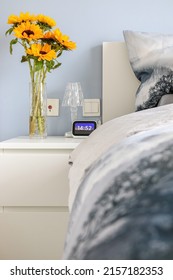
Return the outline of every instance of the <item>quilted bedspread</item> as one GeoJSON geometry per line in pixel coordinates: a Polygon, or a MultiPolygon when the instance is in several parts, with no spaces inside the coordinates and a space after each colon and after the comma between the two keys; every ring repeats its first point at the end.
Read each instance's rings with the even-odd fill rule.
{"type": "Polygon", "coordinates": [[[76,259],[80,260],[85,259],[173,259],[173,125],[168,123],[152,129],[148,131],[140,132],[127,138],[116,145],[113,145],[89,167],[78,189],[71,213],[64,253],[64,259],[76,259]]]}

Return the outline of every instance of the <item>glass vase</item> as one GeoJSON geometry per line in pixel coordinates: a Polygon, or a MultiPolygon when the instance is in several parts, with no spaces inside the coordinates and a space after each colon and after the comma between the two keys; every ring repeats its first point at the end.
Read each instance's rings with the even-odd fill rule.
{"type": "Polygon", "coordinates": [[[29,127],[29,136],[32,137],[45,138],[47,135],[47,124],[46,120],[47,112],[47,99],[46,84],[41,82],[34,82],[29,84],[30,96],[30,108],[29,127]]]}

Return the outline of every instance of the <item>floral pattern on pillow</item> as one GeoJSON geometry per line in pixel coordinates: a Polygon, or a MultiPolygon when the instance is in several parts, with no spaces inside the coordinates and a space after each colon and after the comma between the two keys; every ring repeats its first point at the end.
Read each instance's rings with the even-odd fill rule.
{"type": "Polygon", "coordinates": [[[128,50],[129,60],[133,70],[137,78],[141,83],[136,93],[136,102],[135,106],[137,111],[150,108],[157,106],[162,96],[168,94],[173,94],[173,35],[169,35],[153,33],[140,32],[136,32],[128,30],[124,30],[123,33],[126,44],[128,50]]]}

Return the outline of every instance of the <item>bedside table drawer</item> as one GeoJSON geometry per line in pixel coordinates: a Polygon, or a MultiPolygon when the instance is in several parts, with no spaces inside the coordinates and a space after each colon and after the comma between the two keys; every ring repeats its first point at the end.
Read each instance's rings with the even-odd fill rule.
{"type": "Polygon", "coordinates": [[[63,254],[64,242],[67,228],[68,220],[68,212],[48,212],[42,211],[32,212],[8,211],[8,208],[2,215],[0,212],[0,225],[1,229],[0,234],[0,260],[43,260],[53,260],[61,259],[63,254]]]}
{"type": "Polygon", "coordinates": [[[54,136],[43,139],[32,139],[26,136],[7,140],[0,143],[0,237],[0,259],[20,259],[24,260],[29,259],[62,259],[64,243],[68,222],[69,213],[68,212],[68,197],[69,193],[68,184],[68,174],[70,166],[68,164],[69,155],[79,144],[81,140],[74,139],[61,136],[54,136]]]}
{"type": "Polygon", "coordinates": [[[67,206],[68,194],[68,173],[69,169],[68,160],[69,154],[72,150],[29,150],[31,151],[23,150],[12,150],[0,154],[0,169],[1,173],[0,180],[0,206],[67,206]]]}

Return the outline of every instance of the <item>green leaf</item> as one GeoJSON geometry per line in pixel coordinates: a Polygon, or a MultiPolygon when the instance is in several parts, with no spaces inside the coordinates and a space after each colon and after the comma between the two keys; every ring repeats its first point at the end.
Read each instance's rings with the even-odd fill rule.
{"type": "Polygon", "coordinates": [[[12,27],[6,31],[5,35],[9,35],[8,34],[10,35],[13,31],[13,27],[12,27]]]}
{"type": "Polygon", "coordinates": [[[35,60],[35,71],[40,71],[43,67],[43,61],[41,61],[35,60]]]}
{"type": "Polygon", "coordinates": [[[53,70],[61,66],[61,63],[57,62],[56,64],[55,61],[51,60],[53,61],[46,61],[46,64],[47,70],[50,74],[51,70],[53,70]]]}
{"type": "Polygon", "coordinates": [[[11,40],[10,45],[10,54],[12,54],[13,49],[13,45],[17,43],[18,42],[18,38],[11,40]]]}
{"type": "Polygon", "coordinates": [[[62,51],[61,50],[57,56],[57,58],[61,56],[62,55],[62,51]]]}
{"type": "Polygon", "coordinates": [[[59,62],[52,68],[55,69],[61,66],[62,63],[59,63],[59,62]]]}
{"type": "Polygon", "coordinates": [[[37,25],[39,25],[41,29],[45,32],[46,31],[51,30],[51,26],[46,23],[42,22],[38,21],[40,22],[37,22],[37,25]]]}
{"type": "Polygon", "coordinates": [[[28,61],[27,56],[22,56],[21,63],[28,61]]]}
{"type": "Polygon", "coordinates": [[[46,61],[47,72],[48,71],[49,72],[53,69],[54,65],[54,61],[53,60],[51,61],[46,61]]]}

